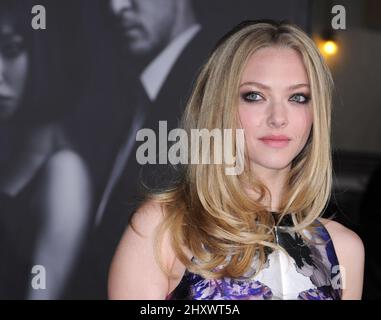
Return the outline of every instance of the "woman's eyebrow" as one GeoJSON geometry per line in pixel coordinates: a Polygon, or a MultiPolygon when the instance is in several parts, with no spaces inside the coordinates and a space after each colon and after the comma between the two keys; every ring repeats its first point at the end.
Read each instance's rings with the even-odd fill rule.
{"type": "MultiPolygon", "coordinates": [[[[241,84],[240,87],[246,85],[253,85],[258,87],[262,89],[269,90],[271,89],[270,86],[268,86],[262,83],[254,81],[249,81],[241,84]]],[[[298,88],[305,87],[310,87],[310,85],[306,83],[302,83],[298,84],[292,85],[286,88],[289,90],[298,89],[298,88]]]]}
{"type": "Polygon", "coordinates": [[[263,89],[268,90],[270,89],[270,87],[264,84],[258,82],[252,81],[247,81],[249,82],[245,82],[240,85],[240,87],[246,85],[253,85],[263,89]]]}
{"type": "Polygon", "coordinates": [[[294,85],[288,87],[289,90],[297,89],[302,87],[306,87],[310,88],[310,85],[305,83],[302,83],[294,85]]]}

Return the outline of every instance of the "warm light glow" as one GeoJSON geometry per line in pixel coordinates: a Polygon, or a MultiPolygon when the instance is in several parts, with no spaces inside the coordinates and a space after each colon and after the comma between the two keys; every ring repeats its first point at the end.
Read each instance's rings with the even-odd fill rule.
{"type": "Polygon", "coordinates": [[[324,42],[323,47],[324,53],[328,55],[332,55],[336,54],[337,50],[337,45],[334,41],[330,40],[324,42]]]}

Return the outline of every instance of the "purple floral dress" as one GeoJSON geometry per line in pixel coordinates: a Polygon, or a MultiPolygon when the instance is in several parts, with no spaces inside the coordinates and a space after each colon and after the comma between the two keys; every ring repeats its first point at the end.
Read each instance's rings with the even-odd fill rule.
{"type": "Polygon", "coordinates": [[[317,234],[306,233],[313,242],[304,240],[299,234],[288,229],[293,223],[291,217],[287,214],[275,229],[276,241],[286,252],[279,250],[268,250],[265,264],[257,275],[253,276],[258,260],[254,259],[250,269],[241,278],[206,279],[197,274],[192,273],[186,270],[179,284],[167,297],[167,299],[208,300],[276,300],[290,299],[297,300],[334,300],[341,299],[341,278],[338,261],[330,235],[324,226],[317,219],[314,227],[317,234]]]}

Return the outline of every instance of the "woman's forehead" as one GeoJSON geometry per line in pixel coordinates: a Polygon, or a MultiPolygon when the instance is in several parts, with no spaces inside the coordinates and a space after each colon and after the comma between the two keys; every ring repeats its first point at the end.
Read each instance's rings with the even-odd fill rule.
{"type": "Polygon", "coordinates": [[[247,63],[243,71],[241,83],[248,82],[258,82],[262,83],[266,86],[270,87],[279,81],[287,87],[294,85],[303,83],[308,84],[308,77],[302,57],[297,51],[291,48],[284,48],[270,47],[268,48],[263,48],[252,54],[247,63]]]}

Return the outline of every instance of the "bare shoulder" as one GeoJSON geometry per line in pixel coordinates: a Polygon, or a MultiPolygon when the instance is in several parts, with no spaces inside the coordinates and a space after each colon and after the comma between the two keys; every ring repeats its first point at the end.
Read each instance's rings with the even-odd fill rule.
{"type": "MultiPolygon", "coordinates": [[[[154,200],[147,200],[138,208],[131,219],[131,226],[127,227],[126,233],[133,232],[144,238],[150,238],[154,241],[156,241],[155,235],[157,234],[158,229],[165,220],[167,213],[164,205],[154,200]]],[[[171,232],[168,228],[163,230],[161,248],[164,260],[166,262],[166,266],[172,268],[177,266],[178,261],[170,239],[171,239],[171,232]]],[[[192,255],[187,247],[181,246],[182,249],[186,255],[190,258],[192,255]]]]}
{"type": "Polygon", "coordinates": [[[358,253],[364,252],[364,248],[363,243],[360,237],[355,232],[341,224],[335,221],[328,219],[323,218],[319,218],[319,220],[325,227],[329,233],[331,237],[335,247],[340,250],[344,250],[347,249],[353,252],[354,249],[358,253]]]}
{"type": "Polygon", "coordinates": [[[75,151],[68,149],[62,149],[51,155],[43,167],[42,176],[42,185],[47,185],[49,189],[53,188],[62,194],[72,194],[79,191],[87,193],[91,191],[91,187],[90,174],[84,160],[75,151]],[[61,189],[65,189],[63,193],[61,189]]]}
{"type": "Polygon", "coordinates": [[[170,262],[173,256],[170,244],[169,238],[165,233],[159,248],[156,240],[157,228],[164,219],[164,211],[162,205],[155,201],[150,201],[145,202],[137,209],[123,235],[114,256],[109,273],[109,297],[112,299],[164,299],[168,291],[168,277],[162,270],[156,259],[155,253],[158,247],[162,256],[162,261],[167,266],[170,262]]]}
{"type": "Polygon", "coordinates": [[[71,173],[75,176],[83,172],[87,173],[87,168],[84,161],[79,154],[74,151],[70,149],[64,149],[57,151],[51,155],[46,164],[47,170],[51,172],[60,171],[65,173],[63,174],[69,174],[71,173]]]}
{"type": "Polygon", "coordinates": [[[363,242],[357,233],[337,222],[332,220],[320,218],[319,220],[326,228],[332,240],[340,266],[340,270],[342,277],[342,284],[343,292],[342,299],[361,299],[363,286],[364,265],[365,257],[365,252],[363,242]]]}
{"type": "Polygon", "coordinates": [[[159,202],[152,200],[148,200],[143,202],[136,211],[131,218],[131,222],[136,229],[135,231],[137,231],[143,235],[152,235],[152,233],[163,221],[165,216],[165,212],[163,206],[159,202]]]}

